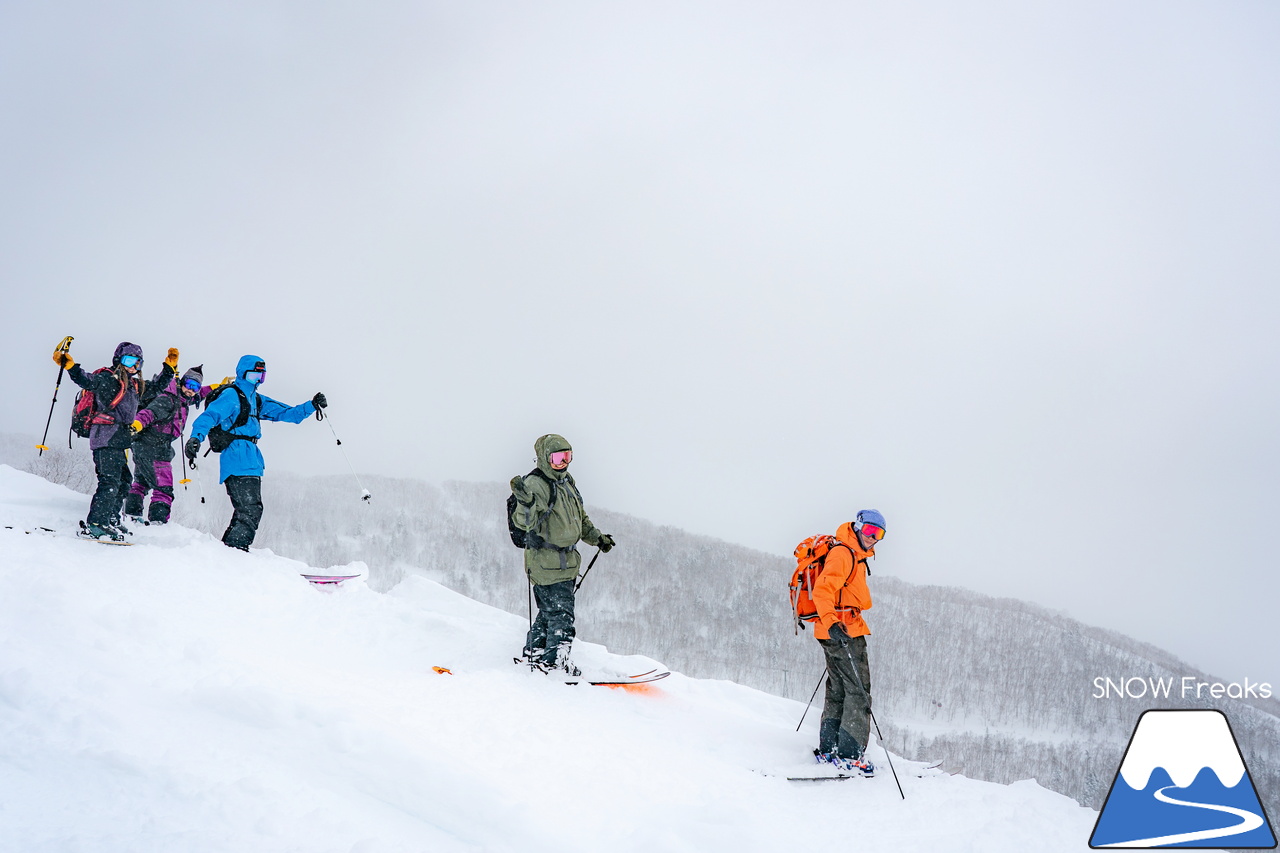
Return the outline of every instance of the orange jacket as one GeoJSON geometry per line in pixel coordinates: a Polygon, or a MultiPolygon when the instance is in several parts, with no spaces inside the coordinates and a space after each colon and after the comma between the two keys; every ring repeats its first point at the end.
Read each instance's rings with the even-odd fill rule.
{"type": "Polygon", "coordinates": [[[863,551],[850,522],[840,526],[835,534],[841,545],[833,547],[827,555],[823,569],[812,592],[818,618],[814,625],[814,636],[819,639],[829,639],[829,630],[837,622],[842,623],[850,637],[870,635],[870,630],[860,613],[872,607],[872,599],[867,584],[867,558],[874,555],[874,549],[863,551]]]}

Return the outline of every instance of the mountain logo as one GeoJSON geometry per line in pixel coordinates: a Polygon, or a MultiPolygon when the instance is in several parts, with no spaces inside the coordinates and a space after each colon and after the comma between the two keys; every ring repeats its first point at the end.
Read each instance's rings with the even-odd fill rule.
{"type": "Polygon", "coordinates": [[[1273,849],[1278,844],[1225,714],[1216,710],[1147,710],[1138,721],[1089,842],[1090,848],[1202,848],[1273,849]]]}

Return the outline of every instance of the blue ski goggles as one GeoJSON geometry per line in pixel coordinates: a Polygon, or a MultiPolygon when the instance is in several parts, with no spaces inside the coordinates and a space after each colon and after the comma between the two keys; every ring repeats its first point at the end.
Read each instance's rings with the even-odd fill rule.
{"type": "Polygon", "coordinates": [[[188,390],[195,391],[199,391],[202,386],[201,382],[193,378],[190,378],[183,381],[183,386],[188,390]]]}
{"type": "Polygon", "coordinates": [[[132,355],[123,355],[120,360],[120,364],[125,367],[130,368],[139,366],[143,360],[140,356],[132,355]]]}
{"type": "Polygon", "coordinates": [[[266,371],[264,370],[259,370],[247,371],[245,374],[245,379],[256,384],[262,384],[265,380],[266,371]]]}

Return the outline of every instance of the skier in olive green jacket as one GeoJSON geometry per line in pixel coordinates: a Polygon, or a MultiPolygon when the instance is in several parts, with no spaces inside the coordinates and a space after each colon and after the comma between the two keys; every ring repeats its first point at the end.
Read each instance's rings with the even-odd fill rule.
{"type": "Polygon", "coordinates": [[[549,434],[538,438],[534,445],[538,467],[525,476],[513,477],[510,484],[516,503],[512,521],[526,536],[524,564],[539,609],[526,639],[523,658],[544,672],[559,668],[573,677],[581,674],[568,657],[570,645],[576,633],[574,625],[574,586],[582,563],[576,544],[582,540],[606,553],[616,544],[613,538],[597,529],[586,514],[581,495],[567,469],[572,457],[572,446],[561,435],[549,434]]]}

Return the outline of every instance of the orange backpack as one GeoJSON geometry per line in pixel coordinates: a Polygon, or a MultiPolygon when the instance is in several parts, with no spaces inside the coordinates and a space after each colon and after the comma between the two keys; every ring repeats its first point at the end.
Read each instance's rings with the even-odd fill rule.
{"type": "Polygon", "coordinates": [[[800,628],[804,628],[804,622],[817,621],[817,610],[812,598],[812,591],[825,565],[825,559],[832,548],[841,544],[835,536],[827,534],[810,537],[798,544],[794,552],[798,563],[789,584],[790,596],[797,635],[800,628]]]}

